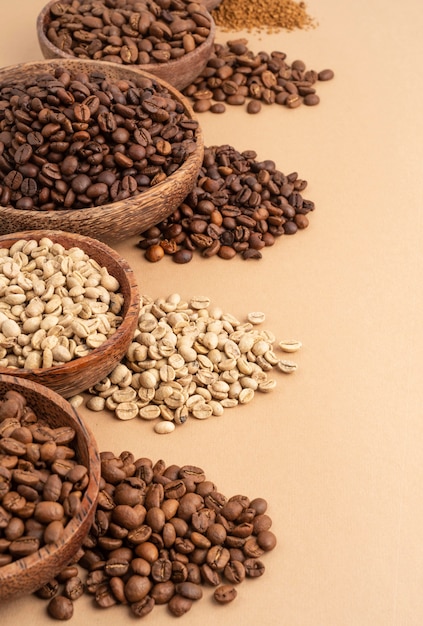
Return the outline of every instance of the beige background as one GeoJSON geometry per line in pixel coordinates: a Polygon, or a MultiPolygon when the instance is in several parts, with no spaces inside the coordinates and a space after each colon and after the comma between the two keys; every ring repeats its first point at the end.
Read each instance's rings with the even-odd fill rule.
{"type": "MultiPolygon", "coordinates": [[[[241,150],[255,148],[260,158],[272,158],[285,174],[295,170],[310,183],[305,196],[317,202],[308,230],[280,240],[257,262],[194,259],[188,266],[178,266],[167,259],[155,265],[148,264],[135,246],[138,237],[116,247],[136,269],[141,291],[155,297],[178,292],[185,298],[199,293],[211,296],[213,303],[242,318],[252,309],[266,312],[266,326],[279,338],[298,338],[304,343],[297,359],[299,370],[292,376],[277,375],[278,386],[273,394],[257,397],[251,405],[228,411],[220,418],[188,423],[169,436],[156,436],[148,422],[119,422],[107,414],[84,413],[97,438],[100,449],[125,450],[171,463],[200,465],[225,495],[266,496],[279,544],[265,559],[266,576],[239,586],[237,600],[228,607],[214,607],[208,593],[183,619],[185,625],[353,626],[420,626],[423,622],[423,582],[422,429],[421,384],[423,355],[421,317],[423,155],[422,76],[421,72],[423,19],[421,0],[357,0],[351,2],[309,0],[308,11],[320,22],[316,30],[247,37],[254,50],[283,50],[291,61],[301,57],[310,69],[334,68],[335,81],[319,84],[320,106],[292,111],[274,106],[253,117],[234,107],[221,116],[200,115],[207,145],[228,143],[241,150]]],[[[0,62],[2,66],[41,58],[35,33],[35,20],[44,0],[1,0],[0,62]]],[[[8,626],[30,619],[33,625],[45,623],[45,604],[31,597],[1,607],[1,625],[8,626]]],[[[92,609],[89,597],[77,602],[73,624],[129,624],[134,622],[124,607],[103,611],[92,609]]],[[[146,619],[164,626],[175,620],[160,606],[146,619]]],[[[241,35],[219,33],[221,42],[241,35]]]]}

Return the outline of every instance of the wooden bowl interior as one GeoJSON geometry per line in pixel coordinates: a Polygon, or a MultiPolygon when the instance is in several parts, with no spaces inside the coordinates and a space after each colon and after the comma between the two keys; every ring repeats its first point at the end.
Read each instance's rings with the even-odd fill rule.
{"type": "MultiPolygon", "coordinates": [[[[183,90],[187,86],[200,74],[205,67],[211,55],[215,38],[216,30],[216,25],[210,14],[209,17],[211,26],[209,35],[205,41],[191,52],[178,59],[163,63],[155,63],[131,66],[148,72],[166,81],[179,90],[183,90]]],[[[45,58],[75,58],[73,54],[65,53],[56,46],[47,38],[46,33],[48,26],[51,21],[50,8],[57,0],[50,0],[50,2],[42,9],[37,18],[37,34],[40,47],[42,53],[45,58]]],[[[206,2],[202,2],[208,12],[210,0],[206,2]]]]}
{"type": "MultiPolygon", "coordinates": [[[[20,210],[10,206],[0,208],[0,233],[9,234],[19,231],[37,229],[61,230],[96,238],[108,243],[124,240],[134,235],[138,235],[167,217],[174,212],[193,188],[203,161],[204,144],[202,131],[199,127],[196,133],[196,148],[170,177],[147,190],[124,200],[92,208],[53,210],[55,211],[20,210]]],[[[128,66],[120,66],[115,64],[70,58],[27,63],[0,69],[0,83],[12,77],[17,81],[23,80],[29,73],[33,75],[49,72],[61,67],[73,72],[94,71],[103,71],[109,80],[129,79],[135,80],[141,76],[147,76],[154,80],[150,74],[128,66]]],[[[155,80],[166,87],[173,97],[184,106],[187,116],[192,119],[196,117],[187,99],[173,87],[160,79],[155,80]]]]}
{"type": "Polygon", "coordinates": [[[90,479],[82,499],[80,512],[67,525],[60,541],[42,548],[34,554],[18,560],[0,568],[0,602],[8,600],[34,591],[53,578],[72,560],[90,529],[95,513],[100,477],[100,459],[95,439],[71,405],[56,393],[36,383],[13,376],[0,374],[0,397],[12,389],[21,393],[40,419],[54,427],[71,426],[77,432],[74,444],[78,460],[88,468],[90,479]]]}
{"type": "Polygon", "coordinates": [[[0,247],[9,248],[12,244],[21,239],[34,239],[39,240],[43,237],[48,237],[68,249],[75,246],[80,247],[92,258],[107,269],[120,283],[120,290],[124,297],[124,304],[122,313],[123,319],[116,331],[107,341],[87,355],[73,360],[67,363],[47,368],[38,368],[33,370],[0,368],[0,374],[10,374],[38,382],[55,391],[66,398],[86,390],[107,375],[120,362],[132,340],[137,323],[140,304],[140,299],[138,287],[134,274],[128,263],[113,250],[100,241],[67,232],[42,230],[44,231],[26,231],[0,237],[0,247]]]}

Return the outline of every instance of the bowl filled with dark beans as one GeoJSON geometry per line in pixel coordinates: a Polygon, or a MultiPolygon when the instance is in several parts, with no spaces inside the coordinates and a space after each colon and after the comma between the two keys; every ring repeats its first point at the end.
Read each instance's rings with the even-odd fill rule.
{"type": "Polygon", "coordinates": [[[53,59],[0,69],[0,232],[4,234],[27,229],[59,229],[95,237],[107,242],[125,239],[160,221],[174,210],[193,187],[201,165],[204,150],[202,133],[195,115],[185,98],[173,87],[145,72],[111,63],[71,59],[53,59]]]}
{"type": "Polygon", "coordinates": [[[11,235],[0,236],[0,374],[37,382],[66,398],[70,398],[96,384],[118,364],[132,341],[134,331],[137,326],[140,303],[138,288],[133,272],[126,260],[105,244],[95,239],[67,232],[42,230],[17,232],[11,235]]]}
{"type": "Polygon", "coordinates": [[[37,20],[37,31],[40,48],[45,58],[82,58],[115,63],[128,66],[136,66],[165,80],[178,89],[183,89],[203,70],[212,51],[216,27],[205,3],[186,0],[76,0],[51,0],[41,11],[37,20]]]}
{"type": "Polygon", "coordinates": [[[47,583],[72,562],[77,555],[93,521],[99,489],[100,473],[100,459],[95,440],[69,403],[59,395],[37,383],[12,376],[0,376],[0,603],[33,592],[47,583]]]}

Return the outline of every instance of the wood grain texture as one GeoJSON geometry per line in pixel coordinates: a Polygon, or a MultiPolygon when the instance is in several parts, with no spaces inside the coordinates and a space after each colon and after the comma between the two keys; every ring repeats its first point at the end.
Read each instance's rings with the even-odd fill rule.
{"type": "Polygon", "coordinates": [[[21,239],[34,239],[38,241],[43,237],[48,237],[68,249],[75,246],[79,247],[102,266],[107,268],[110,274],[114,276],[120,283],[120,290],[124,296],[123,321],[112,336],[99,347],[86,356],[75,359],[67,363],[47,368],[40,368],[32,370],[22,369],[0,368],[0,375],[12,374],[19,378],[31,380],[39,383],[67,398],[87,389],[109,374],[114,367],[120,362],[133,338],[134,332],[137,325],[140,305],[140,297],[137,282],[133,271],[126,260],[105,244],[95,239],[76,234],[59,231],[43,230],[41,231],[24,231],[0,237],[0,248],[4,247],[9,248],[12,244],[21,239]]]}
{"type": "MultiPolygon", "coordinates": [[[[22,210],[9,206],[0,208],[0,234],[10,234],[18,231],[46,229],[67,231],[97,238],[108,243],[120,241],[141,233],[164,219],[174,212],[194,186],[203,161],[204,143],[201,127],[196,131],[196,148],[173,174],[148,190],[124,200],[96,207],[77,209],[59,209],[51,211],[22,210]]],[[[184,105],[187,116],[192,119],[197,119],[187,99],[169,84],[140,70],[111,63],[73,59],[57,59],[21,64],[0,69],[0,82],[13,77],[18,81],[23,79],[30,73],[34,75],[52,71],[59,67],[64,67],[74,72],[92,71],[101,70],[110,80],[127,79],[135,79],[145,75],[165,86],[176,100],[184,105]]]]}
{"type": "Polygon", "coordinates": [[[53,578],[67,565],[77,552],[89,530],[95,514],[97,497],[99,492],[100,470],[100,458],[96,442],[92,434],[70,404],[59,395],[38,383],[13,376],[0,374],[0,399],[7,391],[12,389],[22,394],[39,418],[53,427],[70,426],[76,431],[75,449],[78,460],[88,468],[89,482],[81,502],[81,511],[67,525],[60,541],[43,547],[35,553],[4,566],[0,567],[0,603],[33,592],[53,578]]]}
{"type": "MultiPolygon", "coordinates": [[[[205,67],[213,49],[216,31],[216,26],[214,21],[209,13],[210,25],[211,23],[210,33],[206,40],[199,46],[189,53],[184,55],[179,59],[172,60],[165,63],[153,63],[149,64],[132,66],[152,74],[174,86],[176,89],[181,90],[187,86],[200,74],[205,67]]],[[[64,52],[55,46],[47,37],[45,33],[51,20],[50,11],[50,7],[58,0],[51,0],[42,10],[38,15],[36,24],[38,40],[41,51],[44,57],[48,59],[53,58],[76,58],[72,55],[64,52]]],[[[208,4],[215,4],[217,2],[208,0],[202,3],[209,12],[210,9],[208,4]]]]}

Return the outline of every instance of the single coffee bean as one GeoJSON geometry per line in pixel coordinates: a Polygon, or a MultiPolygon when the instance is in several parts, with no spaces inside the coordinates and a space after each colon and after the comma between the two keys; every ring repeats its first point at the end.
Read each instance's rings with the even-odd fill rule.
{"type": "Polygon", "coordinates": [[[52,598],[49,603],[47,609],[50,616],[55,619],[62,620],[68,620],[72,618],[74,610],[73,603],[70,599],[62,595],[59,595],[52,598]]]}
{"type": "Polygon", "coordinates": [[[193,601],[190,599],[176,593],[169,601],[168,606],[169,611],[176,617],[180,617],[185,614],[191,609],[193,601]]]}
{"type": "Polygon", "coordinates": [[[237,597],[237,592],[235,588],[230,585],[219,585],[215,590],[213,595],[215,600],[220,604],[226,604],[233,601],[237,597]]]}

